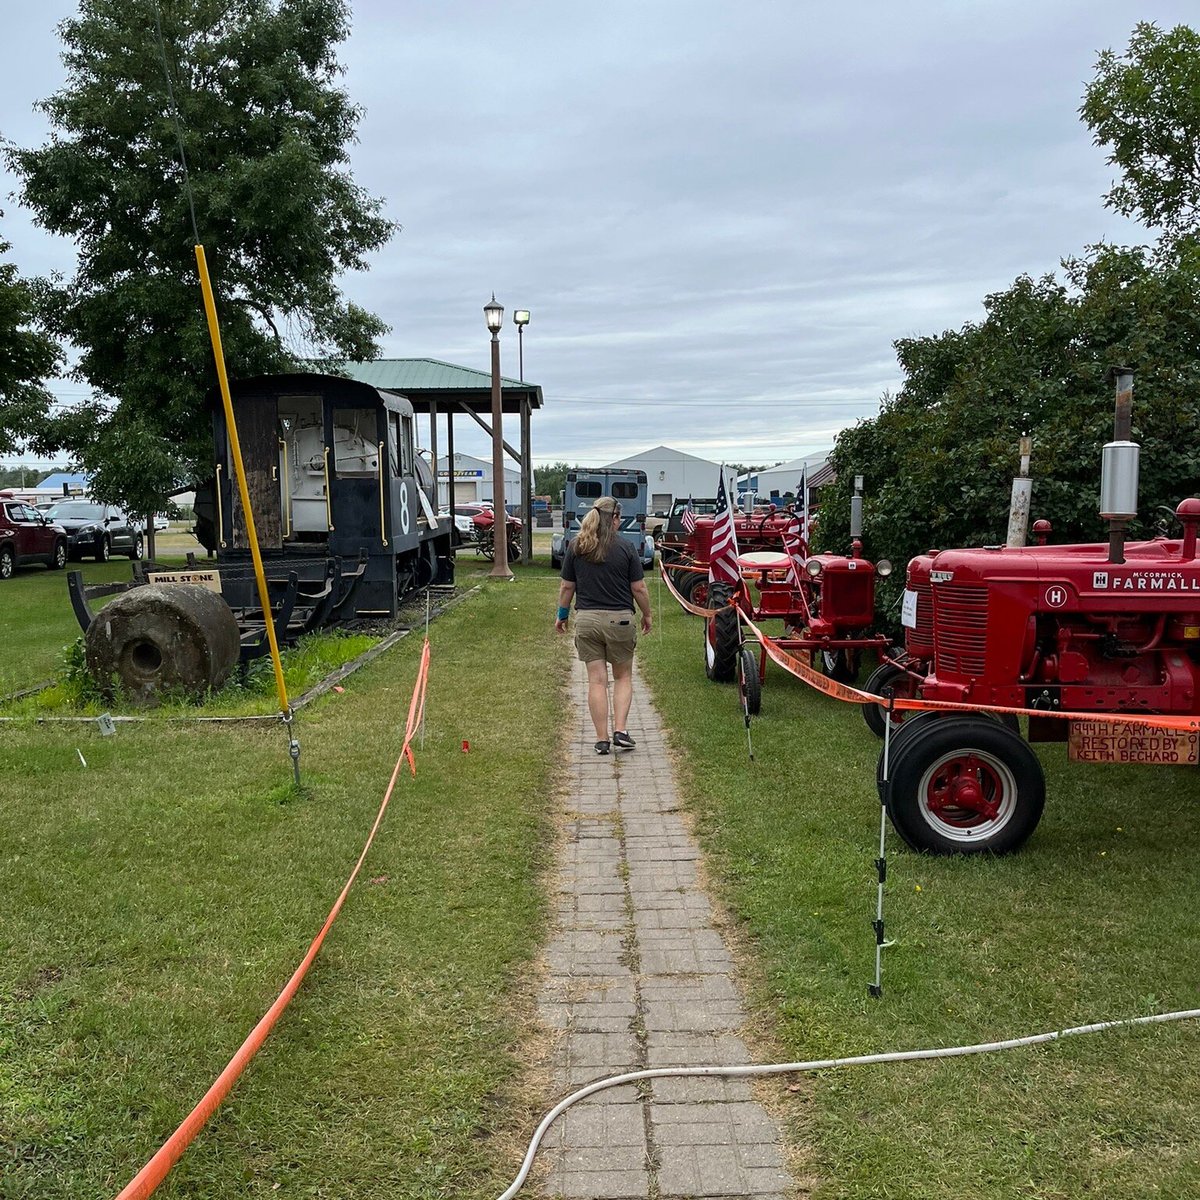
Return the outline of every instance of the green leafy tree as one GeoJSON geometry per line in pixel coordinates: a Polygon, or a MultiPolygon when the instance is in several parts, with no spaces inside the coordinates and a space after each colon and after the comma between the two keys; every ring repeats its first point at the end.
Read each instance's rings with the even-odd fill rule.
{"type": "Polygon", "coordinates": [[[556,505],[559,501],[560,493],[565,490],[566,476],[568,472],[579,468],[564,461],[560,461],[540,467],[536,467],[534,471],[534,492],[539,495],[547,495],[551,497],[551,503],[556,505]]]}
{"type": "Polygon", "coordinates": [[[1109,149],[1108,161],[1122,170],[1123,178],[1110,190],[1105,201],[1119,213],[1140,218],[1147,225],[1164,229],[1171,236],[1197,233],[1200,226],[1200,34],[1183,24],[1165,32],[1152,23],[1137,24],[1123,56],[1106,49],[1098,58],[1096,77],[1087,89],[1080,112],[1098,145],[1109,149]]]}
{"type": "MultiPolygon", "coordinates": [[[[1106,528],[1098,514],[1100,451],[1113,434],[1113,388],[1106,380],[1107,367],[1121,363],[1135,366],[1134,436],[1142,445],[1140,515],[1133,536],[1151,536],[1167,507],[1200,488],[1200,271],[1195,247],[1187,241],[1156,249],[1102,247],[1064,265],[1066,280],[1019,278],[1009,290],[987,297],[984,320],[936,335],[900,340],[895,344],[905,378],[899,393],[884,398],[879,416],[842,432],[832,454],[838,482],[822,490],[818,542],[820,549],[844,550],[848,542],[849,497],[855,472],[865,475],[864,538],[869,556],[889,556],[901,570],[910,557],[928,549],[1001,543],[1006,535],[1011,479],[1017,473],[1020,434],[1033,435],[1033,517],[1052,520],[1055,542],[1104,540],[1106,528]]],[[[885,591],[885,603],[894,599],[903,585],[900,569],[885,591]]]]}
{"type": "MultiPolygon", "coordinates": [[[[54,374],[61,360],[58,345],[36,328],[36,303],[34,290],[27,281],[21,279],[14,264],[0,261],[0,453],[11,453],[44,421],[50,410],[51,397],[43,385],[44,379],[54,374]]],[[[0,239],[0,254],[6,254],[11,246],[0,239]]]]}
{"type": "Polygon", "coordinates": [[[50,330],[79,349],[76,376],[94,389],[97,399],[83,410],[43,423],[39,443],[68,449],[91,476],[95,494],[144,513],[161,509],[169,492],[205,470],[210,457],[208,420],[202,399],[216,377],[192,251],[196,235],[204,243],[218,301],[226,359],[231,377],[287,368],[298,360],[329,363],[374,357],[384,324],[343,297],[335,281],[387,241],[394,227],[350,175],[347,151],[362,113],[336,84],[340,68],[334,52],[349,30],[346,0],[97,0],[82,0],[79,15],[61,26],[68,77],[63,89],[40,104],[55,132],[42,148],[8,148],[8,161],[22,181],[21,196],[43,227],[76,241],[80,258],[73,278],[44,281],[40,300],[50,330]],[[177,126],[168,91],[168,75],[179,117],[177,126]],[[185,149],[189,178],[180,164],[179,143],[185,149]]]}

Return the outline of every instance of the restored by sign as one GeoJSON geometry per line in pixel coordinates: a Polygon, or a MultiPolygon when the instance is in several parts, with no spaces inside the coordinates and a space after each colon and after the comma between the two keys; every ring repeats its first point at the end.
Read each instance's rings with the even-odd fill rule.
{"type": "Polygon", "coordinates": [[[1077,720],[1070,722],[1069,756],[1072,761],[1118,763],[1192,765],[1200,763],[1200,733],[1194,732],[1155,729],[1129,722],[1077,720]]]}

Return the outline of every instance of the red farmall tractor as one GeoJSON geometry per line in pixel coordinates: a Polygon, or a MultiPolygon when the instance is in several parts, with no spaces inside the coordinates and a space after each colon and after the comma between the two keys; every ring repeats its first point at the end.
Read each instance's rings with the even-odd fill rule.
{"type": "MultiPolygon", "coordinates": [[[[684,598],[700,607],[708,607],[708,578],[707,571],[716,516],[707,514],[696,516],[693,530],[665,538],[660,547],[660,554],[676,588],[684,598]]],[[[734,512],[734,526],[739,548],[743,553],[766,552],[783,553],[784,532],[794,519],[793,508],[770,505],[751,513],[734,512]]]]}
{"type": "MultiPolygon", "coordinates": [[[[907,652],[872,677],[867,689],[950,703],[1033,710],[1028,720],[1028,742],[1067,741],[1073,761],[1196,764],[1198,735],[1180,720],[1171,729],[1120,718],[1155,714],[1187,718],[1200,717],[1200,562],[1197,557],[1200,499],[1185,499],[1175,510],[1180,535],[1126,544],[1125,527],[1137,513],[1138,447],[1129,440],[1132,371],[1119,370],[1116,437],[1103,451],[1101,514],[1111,523],[1109,544],[1001,546],[935,552],[912,559],[908,568],[902,618],[907,652]],[[1094,714],[1094,719],[1050,717],[1051,712],[1094,714]]],[[[1041,817],[1045,792],[1042,767],[1011,715],[931,711],[909,717],[893,728],[886,771],[880,757],[880,792],[897,832],[914,849],[943,854],[1015,851],[1031,836],[1041,817]]],[[[881,730],[885,712],[875,709],[881,730]]]]}
{"type": "Polygon", "coordinates": [[[809,554],[803,540],[792,534],[788,550],[743,550],[739,535],[739,585],[716,583],[708,589],[705,606],[719,610],[705,622],[705,660],[707,677],[718,682],[738,680],[745,709],[752,716],[760,711],[762,686],[768,656],[764,645],[756,662],[752,649],[742,644],[740,611],[756,624],[770,619],[783,621],[783,636],[771,639],[775,647],[793,654],[807,654],[831,678],[848,684],[857,679],[863,650],[885,651],[891,641],[884,635],[874,633],[876,576],[888,576],[893,568],[886,558],[873,563],[862,556],[861,536],[861,477],[856,477],[852,501],[850,554],[809,554]]]}

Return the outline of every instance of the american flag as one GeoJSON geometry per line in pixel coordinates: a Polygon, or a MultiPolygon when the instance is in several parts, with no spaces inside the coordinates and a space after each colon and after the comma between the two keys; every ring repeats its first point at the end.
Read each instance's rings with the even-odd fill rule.
{"type": "Polygon", "coordinates": [[[789,560],[789,575],[791,584],[798,588],[802,586],[804,569],[806,558],[806,544],[803,539],[801,519],[794,513],[782,532],[784,548],[789,560]]]}
{"type": "Polygon", "coordinates": [[[800,535],[807,545],[810,539],[809,502],[806,467],[804,465],[797,488],[797,501],[799,506],[801,518],[800,535]]]}
{"type": "Polygon", "coordinates": [[[738,550],[733,511],[729,501],[722,465],[716,501],[716,510],[709,556],[709,583],[727,583],[735,587],[740,584],[740,573],[737,562],[738,550]]]}
{"type": "Polygon", "coordinates": [[[694,532],[696,525],[696,517],[692,498],[690,495],[687,504],[682,514],[681,523],[683,528],[686,533],[690,534],[694,532]]]}

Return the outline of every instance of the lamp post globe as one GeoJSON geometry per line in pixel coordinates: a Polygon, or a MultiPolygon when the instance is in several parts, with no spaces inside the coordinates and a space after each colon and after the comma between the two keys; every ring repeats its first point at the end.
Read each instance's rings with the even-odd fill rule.
{"type": "Polygon", "coordinates": [[[493,293],[490,302],[484,306],[485,323],[491,334],[492,436],[493,518],[494,565],[489,578],[513,581],[513,575],[508,566],[507,513],[504,475],[502,423],[502,402],[499,345],[499,332],[503,322],[504,308],[497,302],[493,293]]]}

